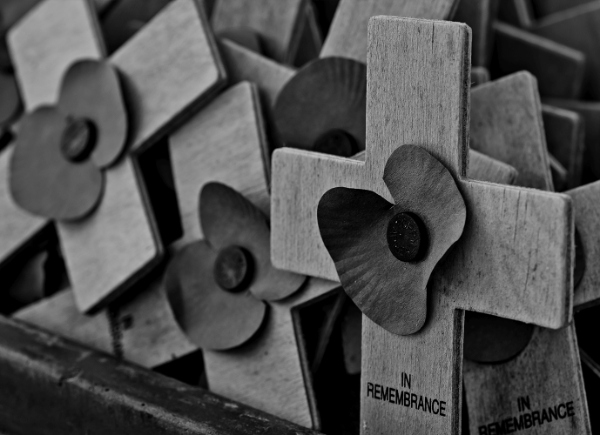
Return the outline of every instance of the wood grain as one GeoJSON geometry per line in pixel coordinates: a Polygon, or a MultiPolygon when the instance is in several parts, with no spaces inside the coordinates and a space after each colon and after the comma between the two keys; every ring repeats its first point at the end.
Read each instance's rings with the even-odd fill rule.
{"type": "Polygon", "coordinates": [[[362,433],[392,433],[399,425],[408,433],[458,433],[460,425],[461,359],[463,308],[554,328],[564,326],[571,318],[571,297],[573,250],[573,217],[569,198],[563,195],[466,180],[469,64],[469,30],[462,24],[379,17],[371,20],[370,39],[366,163],[295,150],[276,150],[273,161],[272,260],[277,267],[333,279],[337,275],[315,228],[315,212],[318,201],[325,191],[337,186],[372,190],[391,201],[381,178],[385,161],[400,144],[414,144],[425,147],[455,175],[468,210],[469,220],[463,236],[434,274],[430,282],[430,314],[423,330],[409,337],[394,336],[363,317],[362,433]],[[412,377],[414,393],[446,402],[446,418],[367,397],[370,382],[398,389],[403,372],[412,377]],[[489,246],[495,246],[494,255],[490,255],[489,246]]]}
{"type": "Polygon", "coordinates": [[[536,80],[532,75],[526,72],[522,72],[479,86],[471,92],[471,113],[470,144],[471,148],[515,167],[518,172],[517,185],[545,190],[552,189],[552,179],[548,170],[549,164],[545,142],[545,138],[541,107],[536,80]]]}
{"type": "Polygon", "coordinates": [[[313,396],[311,376],[304,352],[301,332],[295,322],[295,310],[307,303],[329,294],[339,288],[339,284],[312,278],[298,293],[283,301],[270,303],[266,323],[256,337],[239,348],[224,352],[204,351],[205,369],[210,390],[214,392],[306,427],[319,428],[319,421],[313,396]]]}
{"type": "Polygon", "coordinates": [[[177,324],[163,288],[160,279],[156,279],[144,290],[131,300],[119,305],[110,311],[104,310],[92,316],[83,314],[77,308],[73,292],[69,289],[27,307],[13,314],[14,318],[19,319],[56,334],[147,368],[153,368],[190,353],[198,349],[186,337],[177,324]]]}
{"type": "Polygon", "coordinates": [[[211,20],[212,26],[216,32],[239,27],[245,27],[257,31],[261,37],[261,41],[267,56],[281,63],[292,63],[300,42],[301,34],[306,18],[306,0],[216,0],[213,9],[211,20]]]}
{"type": "Polygon", "coordinates": [[[247,82],[243,82],[234,86],[222,94],[184,126],[170,137],[170,150],[179,205],[184,233],[181,243],[187,243],[203,237],[198,215],[199,195],[203,185],[210,181],[222,182],[242,193],[268,215],[270,208],[270,201],[268,192],[267,163],[268,156],[264,131],[264,125],[256,86],[247,82]]]}
{"type": "Polygon", "coordinates": [[[492,48],[492,22],[496,15],[499,0],[460,0],[455,14],[451,21],[459,22],[463,22],[470,26],[472,31],[472,66],[488,66],[492,48]]]}
{"type": "Polygon", "coordinates": [[[134,433],[188,435],[318,435],[317,433],[198,388],[189,386],[133,365],[121,362],[14,320],[2,318],[0,322],[0,386],[3,391],[14,391],[13,399],[5,404],[5,414],[0,425],[0,430],[6,433],[26,433],[32,435],[103,433],[122,435],[134,433]]]}
{"type": "Polygon", "coordinates": [[[596,305],[600,303],[600,271],[594,266],[598,263],[600,256],[600,232],[598,227],[600,220],[600,182],[596,182],[565,192],[572,198],[575,211],[575,219],[576,227],[580,233],[584,248],[586,268],[583,278],[575,290],[574,303],[575,309],[580,310],[592,305],[596,305]]]}
{"type": "Polygon", "coordinates": [[[374,16],[381,15],[390,15],[394,16],[441,20],[448,19],[457,8],[459,0],[366,0],[359,1],[352,0],[341,0],[338,7],[321,52],[321,57],[334,56],[347,57],[366,64],[367,58],[367,31],[369,19],[374,16]]]}
{"type": "MultiPolygon", "coordinates": [[[[110,62],[122,73],[127,100],[130,104],[130,145],[137,156],[161,136],[173,129],[224,84],[224,72],[202,8],[193,0],[178,0],[167,7],[111,57],[110,62]],[[173,43],[172,36],[177,31],[177,44],[173,43]]],[[[69,274],[78,305],[82,311],[96,310],[121,294],[157,263],[162,252],[150,207],[138,174],[136,157],[124,159],[106,172],[106,184],[101,205],[89,218],[73,223],[59,223],[58,228],[69,274]]],[[[32,105],[55,93],[65,68],[80,57],[101,57],[101,37],[91,5],[83,0],[51,1],[38,8],[11,31],[11,48],[16,54],[16,67],[22,89],[31,87],[32,105]],[[33,54],[26,55],[41,33],[48,42],[33,54]],[[46,61],[56,74],[49,77],[38,70],[46,61]],[[86,29],[70,29],[69,24],[78,13],[81,17],[78,21],[86,29]],[[71,48],[74,37],[83,48],[78,50],[71,48]],[[45,84],[44,89],[37,89],[38,81],[45,84]],[[54,58],[62,59],[60,64],[55,64],[54,58]],[[69,21],[64,27],[60,20],[69,21]]]]}
{"type": "Polygon", "coordinates": [[[131,116],[130,124],[131,136],[129,141],[130,147],[136,153],[141,152],[167,133],[173,131],[193,115],[197,110],[208,102],[225,84],[225,72],[217,48],[202,7],[194,0],[178,0],[168,5],[139,32],[110,57],[110,62],[123,74],[131,116]]]}
{"type": "Polygon", "coordinates": [[[2,242],[0,245],[0,264],[4,264],[8,260],[14,255],[37,235],[49,224],[47,220],[30,214],[21,209],[14,201],[10,192],[8,180],[9,176],[9,164],[13,151],[12,145],[3,150],[0,154],[0,213],[2,217],[0,220],[0,239],[2,242]]]}
{"type": "Polygon", "coordinates": [[[514,184],[518,176],[518,171],[513,167],[507,164],[480,153],[474,150],[470,150],[469,155],[469,165],[467,174],[469,179],[510,185],[514,184]]]}
{"type": "MultiPolygon", "coordinates": [[[[574,326],[572,324],[557,331],[537,328],[531,341],[522,354],[510,362],[498,365],[483,365],[467,361],[464,362],[466,398],[469,411],[469,424],[471,433],[482,433],[482,427],[496,422],[501,425],[504,419],[516,417],[518,422],[520,415],[537,411],[542,414],[543,409],[551,408],[555,412],[554,406],[570,403],[575,416],[562,419],[554,419],[550,422],[527,429],[526,433],[537,434],[591,434],[588,412],[574,326]],[[529,398],[531,409],[518,409],[517,398],[529,398]]],[[[564,415],[565,406],[563,405],[560,413],[564,415]]],[[[486,427],[489,434],[490,428],[486,427]]]]}
{"type": "Polygon", "coordinates": [[[585,134],[584,129],[584,123],[581,115],[576,112],[548,105],[542,105],[542,113],[547,146],[548,150],[567,171],[566,184],[567,189],[574,188],[580,185],[582,177],[582,169],[583,165],[585,148],[584,143],[585,134]]]}
{"type": "Polygon", "coordinates": [[[82,58],[93,59],[101,59],[104,55],[104,48],[98,24],[90,0],[46,0],[33,10],[8,32],[7,39],[25,109],[29,111],[40,105],[56,103],[63,75],[73,62],[82,58]]]}
{"type": "Polygon", "coordinates": [[[103,199],[98,208],[88,217],[81,221],[67,222],[58,222],[57,227],[70,281],[73,287],[76,301],[80,309],[85,312],[93,311],[108,303],[130,288],[140,277],[157,264],[163,254],[158,232],[152,215],[148,212],[150,206],[139,177],[139,172],[134,159],[126,158],[106,171],[103,199]]]}
{"type": "MultiPolygon", "coordinates": [[[[522,409],[514,409],[520,397],[530,397],[534,411],[572,401],[576,416],[537,425],[528,429],[528,433],[545,434],[589,434],[589,419],[574,328],[572,324],[556,331],[535,329],[531,339],[523,351],[506,363],[487,365],[465,360],[464,373],[470,428],[472,433],[493,432],[496,421],[500,426],[504,420],[510,418],[514,428],[512,417],[529,411],[522,409]]],[[[519,173],[527,175],[517,179],[518,185],[546,190],[552,190],[548,152],[542,126],[542,114],[534,78],[527,73],[519,73],[490,84],[486,88],[496,85],[496,90],[478,95],[483,105],[502,107],[492,116],[502,124],[501,113],[511,113],[504,116],[505,128],[513,131],[515,136],[509,141],[498,140],[489,149],[495,157],[515,166],[519,173]],[[509,106],[517,101],[519,108],[509,106]]],[[[486,108],[476,107],[473,101],[473,122],[480,112],[486,113],[486,108]]],[[[577,208],[573,200],[576,217],[577,208]]],[[[494,137],[502,137],[499,132],[494,137]]]]}
{"type": "Polygon", "coordinates": [[[584,157],[582,171],[582,182],[587,183],[600,179],[600,103],[592,101],[571,100],[563,99],[546,99],[542,101],[546,104],[576,112],[580,115],[583,121],[584,129],[584,157]]]}
{"type": "Polygon", "coordinates": [[[600,1],[593,1],[557,14],[551,15],[539,21],[531,30],[538,35],[545,37],[580,51],[586,56],[586,69],[584,79],[584,98],[594,100],[600,99],[600,59],[596,54],[596,50],[600,41],[596,30],[600,24],[600,1]]]}
{"type": "Polygon", "coordinates": [[[507,75],[523,70],[527,70],[537,78],[539,90],[542,97],[569,98],[577,98],[581,93],[586,63],[586,58],[584,53],[554,41],[497,21],[494,25],[495,39],[495,47],[497,59],[497,75],[507,75]]]}

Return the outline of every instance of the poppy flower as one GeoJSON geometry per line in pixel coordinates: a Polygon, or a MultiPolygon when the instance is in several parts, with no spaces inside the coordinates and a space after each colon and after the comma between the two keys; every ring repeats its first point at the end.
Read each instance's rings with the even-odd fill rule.
{"type": "Polygon", "coordinates": [[[239,346],[246,342],[260,329],[267,312],[267,302],[281,300],[295,293],[305,281],[305,276],[273,268],[270,259],[270,230],[267,218],[259,209],[243,196],[228,186],[218,183],[207,183],[201,191],[199,213],[201,226],[206,240],[193,242],[179,251],[172,260],[165,275],[165,285],[175,316],[190,340],[201,348],[213,350],[225,350],[239,346]]]}
{"type": "Polygon", "coordinates": [[[334,262],[343,288],[362,312],[374,322],[388,331],[398,335],[408,335],[419,331],[425,323],[427,311],[427,283],[436,265],[462,234],[466,219],[466,206],[452,175],[439,161],[422,148],[411,145],[400,146],[391,156],[384,170],[383,179],[395,202],[391,203],[372,191],[335,187],[324,194],[318,205],[317,218],[322,239],[334,262]]]}
{"type": "Polygon", "coordinates": [[[288,81],[277,96],[273,110],[274,122],[282,143],[286,146],[346,157],[354,155],[365,149],[366,124],[366,65],[351,59],[336,57],[327,57],[310,62],[288,81]]]}
{"type": "Polygon", "coordinates": [[[117,71],[108,62],[93,60],[83,60],[71,65],[62,80],[58,103],[53,106],[41,106],[23,117],[16,139],[14,151],[10,165],[10,190],[13,198],[19,206],[35,215],[58,220],[76,220],[90,214],[101,201],[104,183],[104,170],[114,164],[124,152],[127,139],[127,114],[117,71]]]}

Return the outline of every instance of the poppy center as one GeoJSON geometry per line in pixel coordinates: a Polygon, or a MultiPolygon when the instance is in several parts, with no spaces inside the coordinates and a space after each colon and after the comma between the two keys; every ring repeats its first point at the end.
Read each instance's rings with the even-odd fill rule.
{"type": "Polygon", "coordinates": [[[575,257],[574,280],[574,287],[576,290],[583,277],[586,267],[585,257],[585,253],[583,244],[581,236],[578,230],[576,228],[575,233],[575,257]]]}
{"type": "Polygon", "coordinates": [[[321,153],[343,157],[350,157],[358,152],[358,144],[354,137],[346,131],[339,129],[333,129],[321,135],[315,142],[313,150],[321,153]]]}
{"type": "Polygon", "coordinates": [[[427,230],[422,220],[416,214],[409,212],[397,213],[390,221],[387,230],[387,238],[388,246],[392,254],[399,260],[403,262],[417,262],[423,259],[428,247],[428,239],[427,230]]]}
{"type": "Polygon", "coordinates": [[[61,144],[61,150],[64,157],[71,162],[80,162],[88,158],[96,145],[97,130],[94,124],[89,120],[85,118],[67,117],[67,125],[63,133],[61,144]]]}
{"type": "Polygon", "coordinates": [[[244,248],[237,246],[230,246],[220,251],[215,262],[213,272],[216,283],[224,290],[231,292],[238,292],[246,289],[250,282],[252,277],[253,262],[250,253],[244,248]]]}

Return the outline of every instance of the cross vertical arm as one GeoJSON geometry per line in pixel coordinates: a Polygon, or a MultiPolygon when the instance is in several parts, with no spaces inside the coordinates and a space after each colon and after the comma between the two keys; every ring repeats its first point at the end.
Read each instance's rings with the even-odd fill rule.
{"type": "Polygon", "coordinates": [[[62,77],[69,66],[75,61],[81,59],[101,59],[105,52],[93,6],[89,0],[45,0],[37,6],[18,24],[9,31],[8,40],[18,83],[26,110],[30,110],[42,104],[54,104],[57,100],[62,77]],[[27,24],[22,26],[24,20],[27,24]],[[30,31],[33,27],[36,31],[30,31]]]}
{"type": "Polygon", "coordinates": [[[362,62],[366,62],[367,54],[367,31],[369,18],[378,15],[386,15],[441,20],[448,19],[454,12],[458,6],[459,0],[362,0],[341,0],[333,20],[330,30],[322,48],[320,57],[333,56],[347,57],[362,62]]]}

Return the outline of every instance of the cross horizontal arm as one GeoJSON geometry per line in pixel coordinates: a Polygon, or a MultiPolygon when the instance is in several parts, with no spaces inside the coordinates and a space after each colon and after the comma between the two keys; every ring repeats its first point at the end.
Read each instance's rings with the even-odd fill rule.
{"type": "Polygon", "coordinates": [[[471,181],[458,183],[468,208],[468,221],[462,237],[448,256],[447,261],[440,265],[436,279],[459,308],[492,314],[551,328],[560,328],[571,320],[572,302],[572,267],[574,259],[573,239],[574,223],[572,203],[568,196],[534,190],[471,181]]]}

